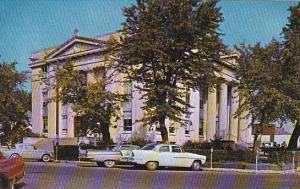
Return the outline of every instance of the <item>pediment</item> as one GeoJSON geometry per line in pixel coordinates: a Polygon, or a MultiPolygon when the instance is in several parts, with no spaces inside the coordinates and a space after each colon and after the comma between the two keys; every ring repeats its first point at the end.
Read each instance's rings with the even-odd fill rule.
{"type": "Polygon", "coordinates": [[[74,54],[92,50],[101,48],[102,47],[102,43],[101,41],[87,38],[79,37],[77,36],[72,38],[63,44],[52,51],[47,57],[47,59],[50,59],[59,57],[63,57],[74,54]]]}

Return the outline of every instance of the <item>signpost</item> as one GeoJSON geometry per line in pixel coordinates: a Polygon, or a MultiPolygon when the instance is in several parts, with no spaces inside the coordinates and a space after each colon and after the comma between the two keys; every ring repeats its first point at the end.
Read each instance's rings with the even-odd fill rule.
{"type": "Polygon", "coordinates": [[[213,167],[212,166],[213,154],[213,148],[211,148],[211,159],[210,157],[211,161],[210,163],[211,165],[211,170],[213,167]]]}
{"type": "Polygon", "coordinates": [[[292,171],[294,174],[295,170],[295,159],[296,151],[292,151],[293,155],[292,162],[292,171]]]}
{"type": "Polygon", "coordinates": [[[257,149],[256,154],[256,173],[258,170],[258,163],[259,151],[257,149]]]}

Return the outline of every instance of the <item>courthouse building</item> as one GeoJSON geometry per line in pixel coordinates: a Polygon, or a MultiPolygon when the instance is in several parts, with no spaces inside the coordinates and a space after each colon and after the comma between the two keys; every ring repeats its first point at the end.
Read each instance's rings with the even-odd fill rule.
{"type": "MultiPolygon", "coordinates": [[[[104,65],[104,57],[100,55],[105,49],[103,42],[109,39],[113,35],[118,36],[117,32],[92,38],[83,37],[75,34],[67,41],[57,46],[36,51],[31,54],[29,67],[32,69],[32,128],[33,132],[52,138],[72,138],[77,137],[76,129],[76,115],[69,106],[54,102],[46,102],[55,93],[51,88],[49,91],[49,85],[55,81],[54,69],[68,60],[72,59],[76,68],[82,72],[86,77],[89,83],[93,77],[93,68],[104,65]]],[[[190,115],[184,116],[189,120],[189,124],[183,126],[166,119],[166,125],[168,129],[170,142],[175,143],[182,144],[187,141],[210,141],[211,139],[220,138],[226,140],[232,140],[244,146],[251,144],[251,130],[249,120],[233,116],[239,105],[239,98],[232,84],[238,82],[235,77],[235,64],[237,56],[236,54],[221,56],[221,62],[216,62],[222,70],[218,75],[227,81],[222,84],[213,92],[209,92],[206,90],[195,91],[191,90],[187,92],[186,99],[192,106],[190,115]]],[[[153,126],[144,126],[136,120],[141,119],[143,115],[141,95],[135,87],[136,83],[117,82],[109,86],[110,90],[115,90],[123,92],[130,95],[129,101],[123,103],[119,112],[120,118],[115,122],[111,124],[110,130],[112,138],[114,142],[129,142],[138,138],[143,138],[146,140],[155,142],[161,140],[160,131],[153,126]]],[[[119,74],[116,78],[122,80],[122,78],[119,74]]]]}

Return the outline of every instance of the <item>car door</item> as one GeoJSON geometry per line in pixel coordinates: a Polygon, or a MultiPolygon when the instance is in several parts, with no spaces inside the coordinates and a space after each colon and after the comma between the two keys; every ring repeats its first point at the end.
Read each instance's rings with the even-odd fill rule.
{"type": "Polygon", "coordinates": [[[170,146],[168,145],[163,145],[159,147],[157,155],[158,155],[159,166],[173,166],[175,165],[173,161],[174,159],[173,155],[170,151],[170,146]]]}
{"type": "Polygon", "coordinates": [[[33,145],[29,145],[30,144],[26,145],[23,145],[23,150],[22,148],[23,153],[23,157],[26,158],[31,159],[35,159],[35,153],[33,145]]]}
{"type": "Polygon", "coordinates": [[[172,155],[174,159],[175,160],[173,160],[176,167],[188,167],[189,165],[189,161],[190,161],[188,157],[187,157],[185,153],[183,153],[181,147],[176,145],[172,145],[174,146],[171,146],[171,150],[173,155],[172,155]]]}

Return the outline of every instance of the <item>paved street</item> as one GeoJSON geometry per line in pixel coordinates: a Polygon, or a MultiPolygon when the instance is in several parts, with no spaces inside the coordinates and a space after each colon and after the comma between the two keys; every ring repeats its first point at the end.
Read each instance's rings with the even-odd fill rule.
{"type": "Polygon", "coordinates": [[[93,166],[89,167],[80,167],[73,163],[54,163],[26,162],[26,175],[24,180],[25,184],[17,187],[20,189],[92,189],[103,188],[112,189],[116,188],[133,189],[140,189],[179,188],[186,188],[190,189],[195,188],[199,188],[203,189],[210,188],[218,188],[222,189],[231,188],[245,188],[249,189],[253,188],[274,188],[279,189],[284,188],[288,189],[293,188],[300,188],[300,174],[262,174],[227,172],[204,171],[198,172],[194,172],[187,170],[158,170],[153,172],[129,167],[119,167],[111,169],[93,166]]]}

